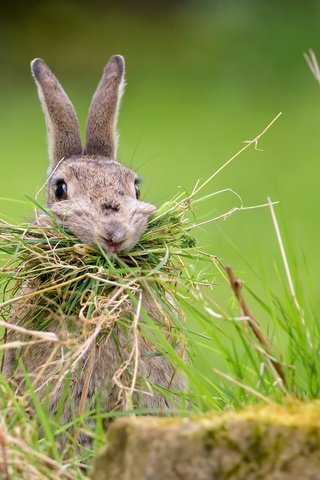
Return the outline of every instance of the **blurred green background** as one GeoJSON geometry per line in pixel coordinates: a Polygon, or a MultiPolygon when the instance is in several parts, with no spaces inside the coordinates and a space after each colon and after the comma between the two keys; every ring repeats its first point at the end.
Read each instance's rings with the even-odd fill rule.
{"type": "MultiPolygon", "coordinates": [[[[281,211],[287,225],[290,241],[298,253],[305,251],[312,276],[317,277],[320,230],[318,226],[319,199],[320,91],[302,56],[310,47],[320,54],[320,2],[295,0],[153,1],[44,1],[18,2],[1,1],[0,36],[0,121],[1,197],[23,200],[25,194],[33,196],[44,182],[47,165],[46,135],[43,117],[29,67],[30,60],[35,57],[43,57],[56,74],[75,105],[84,132],[87,109],[103,68],[111,54],[120,53],[126,57],[128,84],[119,120],[121,161],[136,168],[144,179],[143,197],[157,204],[169,199],[180,186],[191,190],[198,178],[205,179],[243,145],[243,141],[254,138],[280,111],[284,114],[258,145],[263,151],[248,150],[207,186],[206,193],[230,187],[241,196],[245,205],[264,204],[268,196],[281,202],[281,211]]],[[[279,256],[268,208],[237,213],[227,220],[208,225],[196,232],[201,245],[230,263],[248,283],[254,279],[248,267],[226,240],[226,234],[255,269],[267,271],[269,278],[273,279],[273,262],[279,262],[279,256]]],[[[239,204],[235,196],[226,192],[209,200],[198,215],[215,216],[239,204]]],[[[21,221],[32,218],[32,208],[10,201],[0,200],[1,217],[21,221]]]]}

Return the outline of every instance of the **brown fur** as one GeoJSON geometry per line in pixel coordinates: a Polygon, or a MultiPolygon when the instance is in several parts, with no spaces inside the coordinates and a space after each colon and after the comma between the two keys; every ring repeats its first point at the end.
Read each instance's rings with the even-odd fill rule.
{"type": "MultiPolygon", "coordinates": [[[[133,248],[146,228],[148,220],[155,207],[136,198],[135,183],[137,176],[135,172],[117,162],[114,158],[116,151],[116,124],[124,73],[124,59],[120,56],[114,56],[109,61],[92,101],[88,119],[86,149],[82,154],[78,122],[73,106],[55,77],[44,62],[38,58],[32,62],[32,70],[38,89],[48,128],[50,165],[47,184],[47,204],[59,222],[84,243],[91,245],[100,244],[110,256],[119,251],[126,251],[133,248]],[[57,185],[63,180],[67,186],[67,198],[58,201],[56,197],[57,185]]],[[[114,374],[128,357],[133,339],[121,325],[115,325],[112,334],[108,334],[87,352],[71,373],[70,386],[62,411],[61,424],[70,422],[73,415],[81,410],[82,393],[89,377],[86,407],[90,408],[97,394],[101,397],[103,408],[107,411],[124,408],[124,401],[114,380],[114,374]],[[92,361],[94,366],[91,376],[87,377],[88,366],[92,361]]],[[[48,402],[50,413],[55,414],[62,394],[63,383],[59,383],[63,346],[53,353],[54,345],[47,343],[40,346],[25,347],[20,356],[41,398],[48,402]]],[[[155,346],[139,336],[139,358],[138,381],[143,381],[145,390],[148,382],[176,390],[183,390],[184,383],[164,357],[156,354],[155,346]]],[[[134,404],[143,408],[164,408],[177,404],[158,393],[151,395],[137,392],[134,396],[134,404]]],[[[22,382],[21,369],[17,368],[15,350],[10,350],[5,356],[4,373],[18,385],[22,382]]],[[[23,300],[13,309],[10,322],[22,324],[26,313],[33,308],[32,300],[23,300]]],[[[149,296],[144,291],[142,299],[143,306],[156,321],[162,320],[159,311],[149,296]]],[[[60,337],[69,333],[65,330],[70,324],[70,319],[65,317],[63,323],[57,316],[57,321],[51,323],[49,330],[56,333],[60,337]]],[[[33,290],[41,285],[24,284],[23,291],[33,290]]],[[[24,339],[21,335],[9,331],[9,339],[24,339]]],[[[82,443],[87,440],[83,436],[82,443]]],[[[125,307],[130,311],[130,305],[125,307]]]]}
{"type": "Polygon", "coordinates": [[[92,101],[89,111],[87,125],[86,142],[86,146],[85,150],[87,154],[98,154],[110,158],[116,158],[117,142],[116,128],[117,114],[124,87],[124,60],[120,55],[113,56],[105,68],[102,77],[92,101]]]}
{"type": "Polygon", "coordinates": [[[80,155],[82,151],[78,121],[75,111],[68,97],[54,75],[44,62],[40,59],[34,59],[31,65],[32,72],[38,88],[38,91],[45,117],[48,131],[49,149],[49,153],[52,166],[56,165],[63,157],[67,158],[72,155],[80,155]]]}

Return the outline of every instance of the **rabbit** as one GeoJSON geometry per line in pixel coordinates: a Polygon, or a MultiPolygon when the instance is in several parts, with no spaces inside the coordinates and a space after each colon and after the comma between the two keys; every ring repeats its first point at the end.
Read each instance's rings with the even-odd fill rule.
{"type": "MultiPolygon", "coordinates": [[[[116,129],[117,116],[124,87],[124,57],[114,54],[106,65],[89,109],[86,132],[86,147],[82,149],[78,120],[73,106],[57,79],[42,59],[32,60],[31,68],[45,117],[48,135],[50,165],[47,176],[47,205],[58,223],[85,244],[95,247],[98,243],[110,256],[129,251],[134,247],[147,227],[149,219],[157,207],[140,199],[139,188],[139,178],[136,173],[116,160],[118,139],[116,129]]],[[[86,391],[85,408],[93,408],[98,394],[104,412],[122,409],[127,406],[114,377],[117,370],[127,360],[132,339],[118,325],[113,329],[117,339],[116,345],[111,336],[107,334],[95,344],[72,372],[66,396],[63,383],[59,383],[59,371],[56,366],[63,355],[62,350],[52,355],[53,347],[50,343],[23,347],[20,353],[13,349],[6,350],[3,373],[23,394],[23,375],[19,366],[22,362],[41,400],[47,403],[50,414],[56,415],[60,408],[61,414],[59,421],[62,426],[71,422],[75,415],[83,413],[83,392],[86,391]],[[87,367],[91,360],[94,366],[89,376],[87,367]],[[63,397],[63,407],[59,407],[63,397]]],[[[147,384],[156,384],[161,388],[154,392],[146,391],[134,392],[133,405],[146,409],[165,409],[176,406],[178,397],[161,395],[162,388],[182,393],[186,388],[185,380],[162,355],[157,355],[155,347],[140,335],[138,341],[139,350],[138,377],[144,379],[147,384]]],[[[32,308],[32,299],[28,299],[13,307],[9,321],[13,324],[19,324],[28,309],[32,308]]],[[[144,290],[141,295],[143,308],[156,320],[161,318],[157,306],[144,290]]],[[[93,434],[84,429],[78,436],[80,445],[91,446],[93,434]]],[[[50,325],[49,331],[60,335],[61,327],[58,320],[50,325]]],[[[8,331],[8,340],[25,339],[22,334],[8,331]]],[[[22,294],[34,290],[36,285],[26,283],[22,288],[22,294]]],[[[65,436],[57,441],[64,446],[65,436]]],[[[179,354],[183,356],[184,347],[180,346],[179,354]]],[[[46,223],[45,214],[38,218],[46,223]]]]}

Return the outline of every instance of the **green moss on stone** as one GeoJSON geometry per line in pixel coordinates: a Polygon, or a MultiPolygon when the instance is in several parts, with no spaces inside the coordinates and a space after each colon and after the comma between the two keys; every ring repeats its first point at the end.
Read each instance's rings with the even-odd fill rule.
{"type": "Polygon", "coordinates": [[[129,479],[134,480],[252,480],[258,479],[279,480],[315,480],[320,478],[320,401],[306,404],[294,402],[284,406],[272,405],[251,407],[239,412],[214,413],[199,417],[185,418],[160,418],[152,417],[128,418],[117,420],[111,428],[107,445],[97,458],[92,479],[99,480],[129,479]]]}

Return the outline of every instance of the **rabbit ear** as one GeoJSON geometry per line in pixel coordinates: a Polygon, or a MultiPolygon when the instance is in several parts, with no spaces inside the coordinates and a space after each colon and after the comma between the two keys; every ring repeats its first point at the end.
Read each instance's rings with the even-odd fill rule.
{"type": "Polygon", "coordinates": [[[71,102],[56,78],[42,59],[34,59],[31,63],[31,68],[33,76],[37,85],[40,100],[44,113],[48,131],[49,153],[51,164],[52,168],[63,158],[81,154],[82,152],[78,120],[73,106],[71,102]]]}
{"type": "Polygon", "coordinates": [[[111,57],[104,70],[102,77],[92,100],[89,111],[87,123],[85,152],[90,155],[101,155],[115,160],[117,148],[117,141],[116,124],[119,107],[124,85],[124,72],[125,66],[123,56],[116,55],[111,57]]]}

